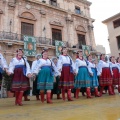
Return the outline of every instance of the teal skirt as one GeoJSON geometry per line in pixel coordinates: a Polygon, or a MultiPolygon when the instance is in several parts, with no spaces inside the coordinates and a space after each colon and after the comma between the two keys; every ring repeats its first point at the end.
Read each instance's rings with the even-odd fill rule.
{"type": "Polygon", "coordinates": [[[93,87],[97,87],[99,85],[97,76],[97,72],[96,68],[92,68],[93,76],[90,76],[90,86],[93,87]]]}
{"type": "Polygon", "coordinates": [[[75,86],[74,84],[75,88],[87,87],[90,87],[90,76],[88,70],[88,68],[83,66],[81,67],[79,67],[78,73],[75,79],[75,86]]]}
{"type": "Polygon", "coordinates": [[[39,72],[37,79],[37,89],[40,90],[49,90],[53,89],[53,84],[54,78],[52,74],[51,73],[51,69],[48,67],[44,67],[46,68],[42,68],[39,72]]]}

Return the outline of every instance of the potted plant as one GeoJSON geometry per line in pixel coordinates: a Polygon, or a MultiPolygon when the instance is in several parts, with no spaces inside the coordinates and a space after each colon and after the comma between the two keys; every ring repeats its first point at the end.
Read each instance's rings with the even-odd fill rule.
{"type": "Polygon", "coordinates": [[[7,92],[7,97],[14,97],[14,92],[11,91],[11,86],[12,80],[12,76],[8,76],[6,72],[4,72],[3,75],[4,82],[4,86],[2,87],[6,88],[7,92]]]}

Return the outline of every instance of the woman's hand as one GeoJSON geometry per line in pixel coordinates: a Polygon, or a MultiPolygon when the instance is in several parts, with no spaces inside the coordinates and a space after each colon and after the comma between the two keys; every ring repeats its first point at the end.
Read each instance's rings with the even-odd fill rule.
{"type": "Polygon", "coordinates": [[[32,77],[32,74],[28,73],[30,74],[27,74],[27,77],[30,78],[32,77]]]}

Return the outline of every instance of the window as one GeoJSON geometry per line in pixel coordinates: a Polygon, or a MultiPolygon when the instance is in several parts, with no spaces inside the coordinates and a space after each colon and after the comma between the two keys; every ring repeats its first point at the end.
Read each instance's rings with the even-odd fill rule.
{"type": "Polygon", "coordinates": [[[82,49],[82,45],[86,45],[85,36],[86,35],[78,34],[78,39],[79,49],[82,49]]]}
{"type": "Polygon", "coordinates": [[[55,40],[62,41],[62,34],[61,30],[57,29],[52,29],[52,39],[55,40]]]}
{"type": "Polygon", "coordinates": [[[34,25],[29,23],[22,22],[21,25],[21,33],[22,35],[26,35],[33,36],[34,34],[34,25]]]}
{"type": "Polygon", "coordinates": [[[80,9],[80,7],[75,7],[75,13],[77,14],[81,14],[80,9]]]}
{"type": "Polygon", "coordinates": [[[120,18],[118,19],[114,21],[113,20],[113,24],[114,28],[116,28],[120,26],[120,18]]]}
{"type": "Polygon", "coordinates": [[[117,38],[118,49],[120,49],[120,36],[115,37],[117,38]]]}
{"type": "Polygon", "coordinates": [[[57,0],[50,0],[50,5],[57,6],[57,0]]]}

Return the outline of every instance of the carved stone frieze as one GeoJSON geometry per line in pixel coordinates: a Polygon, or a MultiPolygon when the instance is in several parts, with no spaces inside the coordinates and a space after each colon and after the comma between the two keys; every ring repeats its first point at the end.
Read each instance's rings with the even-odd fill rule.
{"type": "Polygon", "coordinates": [[[63,25],[60,20],[56,19],[49,22],[51,23],[49,24],[59,26],[63,26],[63,25]]]}
{"type": "Polygon", "coordinates": [[[0,14],[3,14],[3,12],[0,8],[0,14]]]}
{"type": "Polygon", "coordinates": [[[76,28],[77,31],[84,32],[86,33],[85,27],[81,26],[82,25],[77,25],[76,28]]]}

